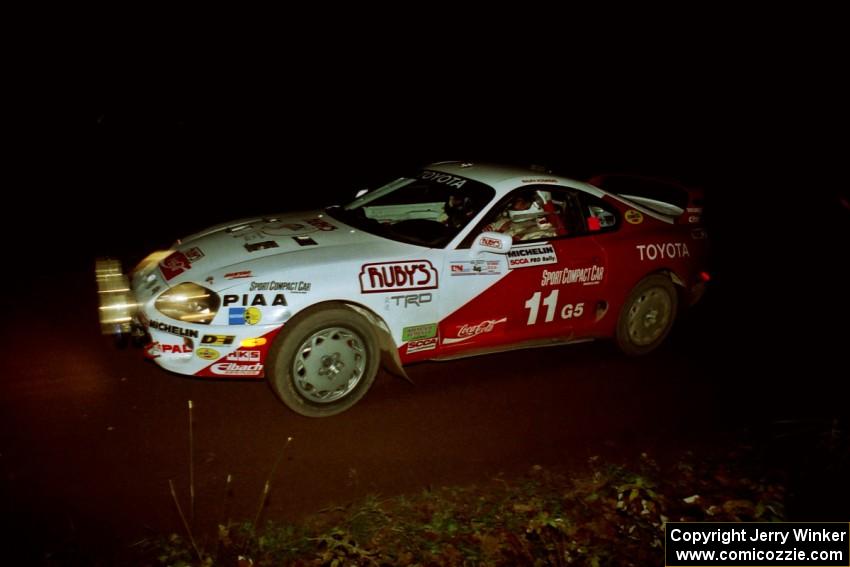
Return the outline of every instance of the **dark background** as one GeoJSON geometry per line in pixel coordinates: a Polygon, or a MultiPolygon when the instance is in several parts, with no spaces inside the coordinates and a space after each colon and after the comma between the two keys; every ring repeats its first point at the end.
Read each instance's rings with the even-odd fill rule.
{"type": "MultiPolygon", "coordinates": [[[[847,454],[847,248],[850,211],[840,203],[848,195],[843,177],[826,173],[846,160],[846,95],[839,89],[833,36],[826,27],[804,38],[809,21],[794,14],[781,26],[768,14],[742,21],[739,15],[702,14],[648,24],[621,13],[581,21],[539,13],[497,24],[482,17],[457,21],[448,13],[419,26],[415,16],[402,17],[391,26],[348,26],[290,14],[264,41],[242,43],[226,28],[211,28],[195,40],[184,27],[169,30],[182,40],[174,44],[154,30],[127,38],[117,23],[93,37],[74,30],[70,42],[54,41],[35,63],[26,44],[13,53],[25,71],[9,83],[19,96],[9,104],[2,300],[4,335],[45,357],[64,342],[55,305],[90,302],[73,296],[85,292],[96,256],[113,255],[129,266],[149,252],[207,226],[234,218],[333,204],[432,161],[455,159],[544,165],[580,180],[601,172],[630,172],[676,178],[706,190],[706,222],[712,245],[711,284],[697,330],[683,335],[700,343],[683,349],[706,363],[694,389],[706,397],[698,406],[718,408],[708,428],[730,416],[726,433],[785,423],[805,432],[771,450],[771,462],[793,471],[798,519],[845,519],[847,454]],[[808,467],[804,445],[814,447],[835,430],[840,449],[808,467]]],[[[7,384],[24,385],[29,377],[6,372],[7,384]]],[[[10,440],[23,425],[12,420],[6,430],[10,440]]],[[[179,389],[194,383],[169,375],[179,389]]]]}

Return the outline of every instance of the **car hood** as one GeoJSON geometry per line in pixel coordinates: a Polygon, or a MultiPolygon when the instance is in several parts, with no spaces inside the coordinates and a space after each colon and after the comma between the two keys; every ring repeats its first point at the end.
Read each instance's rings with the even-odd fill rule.
{"type": "Polygon", "coordinates": [[[271,257],[301,253],[299,260],[309,259],[309,263],[328,262],[357,255],[364,256],[386,252],[385,248],[397,248],[398,243],[354,229],[330,217],[321,210],[244,219],[215,226],[185,238],[157,265],[168,286],[188,281],[200,281],[213,274],[218,288],[226,281],[256,276],[270,265],[268,261],[255,261],[271,257]]]}

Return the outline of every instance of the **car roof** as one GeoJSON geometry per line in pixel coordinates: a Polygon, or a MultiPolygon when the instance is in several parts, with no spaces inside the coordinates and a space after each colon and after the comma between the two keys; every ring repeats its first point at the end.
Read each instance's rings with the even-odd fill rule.
{"type": "Polygon", "coordinates": [[[449,161],[429,164],[425,169],[436,171],[467,178],[484,183],[494,188],[499,198],[519,186],[533,184],[549,184],[566,186],[578,189],[598,197],[607,196],[608,192],[588,183],[563,176],[553,174],[547,171],[539,171],[534,168],[486,163],[479,163],[455,161],[449,161]]]}

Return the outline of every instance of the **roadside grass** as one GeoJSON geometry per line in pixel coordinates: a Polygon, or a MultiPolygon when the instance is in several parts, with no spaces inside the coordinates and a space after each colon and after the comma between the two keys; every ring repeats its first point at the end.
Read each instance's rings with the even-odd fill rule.
{"type": "Polygon", "coordinates": [[[495,477],[477,485],[444,487],[388,498],[371,496],[345,506],[319,512],[295,524],[267,523],[258,527],[249,522],[219,526],[214,545],[196,551],[188,538],[176,534],[143,541],[136,548],[140,564],[184,566],[192,565],[255,566],[288,565],[539,565],[642,566],[663,562],[663,525],[665,521],[780,521],[785,518],[786,480],[781,469],[765,470],[750,448],[742,447],[719,455],[683,454],[669,464],[661,465],[644,452],[628,464],[616,464],[593,456],[582,470],[567,473],[535,466],[518,478],[495,477]]]}

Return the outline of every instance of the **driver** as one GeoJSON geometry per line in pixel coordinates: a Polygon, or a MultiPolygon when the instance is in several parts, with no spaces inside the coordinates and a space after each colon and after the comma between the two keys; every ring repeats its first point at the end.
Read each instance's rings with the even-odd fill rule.
{"type": "Polygon", "coordinates": [[[533,197],[521,194],[512,199],[504,210],[494,222],[484,227],[484,231],[493,231],[511,235],[514,242],[552,237],[556,235],[556,229],[547,218],[547,214],[540,202],[533,197]]]}

